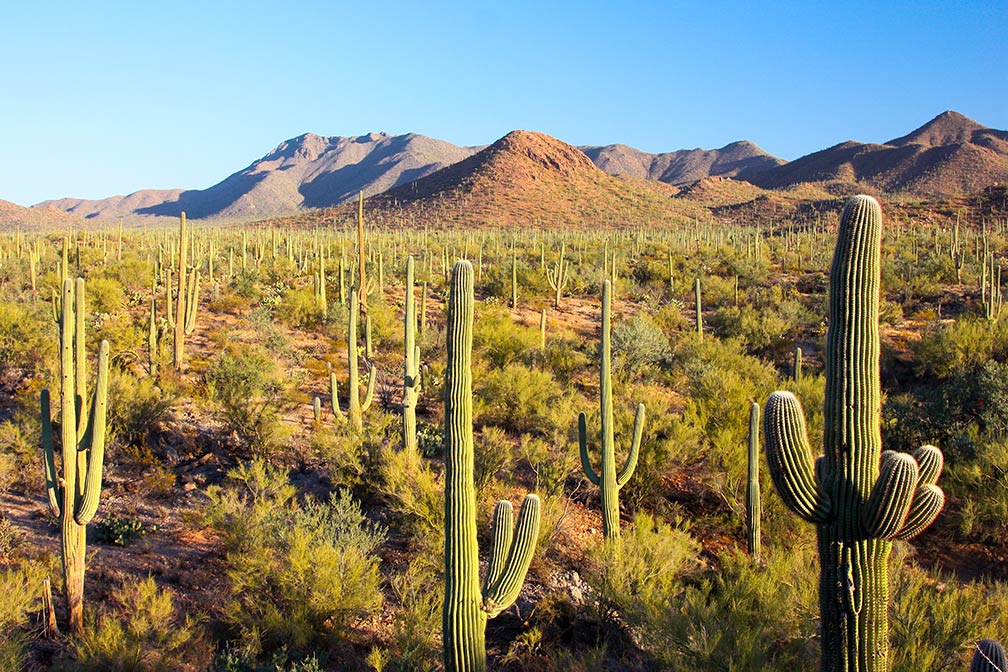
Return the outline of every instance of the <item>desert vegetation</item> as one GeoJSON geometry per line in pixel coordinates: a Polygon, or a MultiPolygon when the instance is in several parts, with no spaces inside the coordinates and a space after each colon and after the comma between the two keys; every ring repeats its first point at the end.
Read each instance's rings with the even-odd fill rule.
{"type": "Polygon", "coordinates": [[[453,228],[395,212],[325,211],[238,227],[185,222],[162,228],[96,228],[0,234],[0,668],[9,669],[289,671],[336,670],[935,670],[1003,669],[1008,577],[1008,315],[1002,302],[1008,223],[1003,187],[940,201],[837,198],[824,195],[696,208],[605,228],[453,228]]]}

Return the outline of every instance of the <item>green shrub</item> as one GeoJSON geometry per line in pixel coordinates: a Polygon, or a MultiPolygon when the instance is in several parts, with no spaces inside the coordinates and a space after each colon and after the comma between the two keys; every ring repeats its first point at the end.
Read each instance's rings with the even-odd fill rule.
{"type": "Polygon", "coordinates": [[[182,669],[198,669],[206,666],[205,649],[197,623],[189,617],[181,619],[176,616],[171,594],[166,590],[159,590],[152,577],[145,580],[127,584],[112,593],[112,603],[73,645],[76,660],[68,665],[72,669],[112,672],[171,671],[182,669]]]}
{"type": "Polygon", "coordinates": [[[0,374],[16,373],[25,378],[33,376],[44,369],[47,361],[52,361],[56,356],[56,328],[52,321],[48,304],[39,302],[34,310],[16,303],[0,301],[0,374]]]}
{"type": "Polygon", "coordinates": [[[507,308],[482,306],[474,322],[473,331],[473,348],[488,359],[495,368],[503,368],[513,363],[528,361],[533,353],[538,350],[539,335],[537,330],[524,327],[514,322],[507,308]]]}
{"type": "Polygon", "coordinates": [[[43,582],[47,575],[46,569],[39,563],[24,563],[0,570],[0,670],[17,670],[24,669],[26,648],[29,640],[28,632],[31,625],[30,614],[36,609],[42,594],[43,582]]]}
{"type": "Polygon", "coordinates": [[[531,433],[547,436],[566,435],[577,416],[572,397],[548,372],[533,370],[517,364],[511,364],[502,369],[493,369],[480,374],[474,374],[474,415],[476,423],[497,425],[516,435],[531,433]]]}
{"type": "Polygon", "coordinates": [[[351,637],[353,624],[380,608],[382,601],[377,557],[374,551],[385,539],[385,531],[367,522],[359,506],[345,489],[334,493],[326,504],[311,500],[300,506],[293,500],[294,490],[285,473],[256,460],[230,471],[228,485],[208,490],[207,521],[223,532],[228,554],[229,595],[223,617],[241,639],[243,652],[254,656],[286,646],[299,653],[328,648],[351,637]]]}
{"type": "Polygon", "coordinates": [[[612,353],[616,369],[629,371],[632,375],[640,375],[645,372],[659,369],[666,364],[671,354],[669,339],[649,316],[640,313],[627,320],[618,321],[612,329],[612,353]]]}
{"type": "Polygon", "coordinates": [[[114,367],[110,371],[108,421],[110,437],[126,446],[140,447],[146,444],[150,431],[170,418],[171,410],[178,398],[178,392],[168,380],[163,381],[159,387],[151,377],[135,377],[130,373],[114,367]]]}

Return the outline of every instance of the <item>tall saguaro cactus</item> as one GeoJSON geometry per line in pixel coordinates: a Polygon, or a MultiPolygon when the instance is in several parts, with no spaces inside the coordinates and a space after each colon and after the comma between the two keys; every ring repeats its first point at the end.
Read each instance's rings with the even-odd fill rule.
{"type": "Polygon", "coordinates": [[[402,409],[403,417],[403,447],[410,455],[417,452],[416,421],[416,409],[420,378],[420,350],[416,342],[416,311],[414,291],[414,259],[409,255],[406,266],[406,284],[404,330],[404,380],[402,409]]]}
{"type": "Polygon", "coordinates": [[[536,546],[541,514],[540,498],[531,494],[525,497],[514,530],[512,506],[508,501],[499,501],[494,511],[493,542],[486,575],[481,590],[476,522],[476,492],[474,480],[474,450],[472,424],[472,331],[474,298],[472,265],[467,261],[458,261],[452,270],[447,316],[447,364],[445,379],[445,594],[443,609],[443,651],[446,672],[481,672],[486,669],[485,638],[486,623],[514,603],[519,593],[536,546]]]}
{"type": "Polygon", "coordinates": [[[69,626],[72,632],[79,633],[83,628],[83,597],[86,543],[86,526],[96,513],[101,489],[106,430],[109,344],[103,340],[99,349],[98,376],[90,409],[86,407],[85,303],[84,280],[67,278],[62,285],[62,304],[59,325],[60,343],[60,426],[62,457],[62,478],[56,475],[55,446],[48,388],[41,391],[40,403],[45,480],[50,510],[61,521],[61,548],[69,626]]]}
{"type": "Polygon", "coordinates": [[[173,331],[173,363],[176,370],[182,371],[184,356],[184,336],[192,334],[195,328],[195,320],[198,307],[200,278],[198,271],[187,269],[188,245],[186,213],[182,212],[180,216],[180,234],[178,264],[176,268],[177,276],[177,290],[176,303],[173,310],[171,299],[170,275],[167,290],[168,295],[167,308],[168,325],[173,331]]]}
{"type": "Polygon", "coordinates": [[[881,390],[879,370],[879,305],[881,210],[875,198],[860,195],[847,201],[842,214],[830,277],[829,322],[826,349],[826,394],[824,404],[824,454],[813,462],[802,410],[797,398],[789,392],[775,392],[766,403],[765,424],[768,463],[775,487],[791,510],[817,527],[820,563],[820,605],[822,625],[822,671],[827,672],[884,672],[890,668],[887,609],[888,597],[887,562],[893,539],[914,537],[934,521],[944,504],[944,494],[936,484],[943,464],[942,452],[932,446],[920,447],[913,455],[881,450],[881,390]]]}
{"type": "Polygon", "coordinates": [[[618,492],[632,476],[637,464],[645,413],[644,403],[638,404],[630,452],[622,469],[617,474],[615,462],[615,449],[611,365],[611,280],[605,279],[602,286],[602,320],[600,357],[601,473],[594,471],[588,451],[586,414],[579,414],[578,423],[580,456],[584,473],[591,482],[599,487],[603,520],[603,535],[608,540],[618,539],[620,533],[618,492]]]}
{"type": "MultiPolygon", "coordinates": [[[[357,349],[357,318],[359,311],[358,296],[356,290],[352,290],[350,297],[350,306],[348,320],[347,345],[348,371],[348,397],[346,414],[353,429],[359,432],[362,428],[362,413],[370,408],[375,392],[376,371],[372,369],[369,376],[367,389],[363,403],[359,399],[359,359],[357,349]]],[[[344,414],[340,407],[338,399],[338,388],[335,372],[330,372],[331,406],[334,413],[338,418],[343,418],[344,414]]]]}

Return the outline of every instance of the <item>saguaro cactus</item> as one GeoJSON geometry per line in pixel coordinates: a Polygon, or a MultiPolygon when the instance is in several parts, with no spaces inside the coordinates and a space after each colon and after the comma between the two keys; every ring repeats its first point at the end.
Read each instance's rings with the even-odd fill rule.
{"type": "Polygon", "coordinates": [[[551,288],[555,290],[554,303],[554,308],[559,309],[563,291],[565,288],[569,278],[569,266],[565,259],[565,245],[562,243],[559,257],[554,266],[546,268],[546,275],[551,288]]]}
{"type": "Polygon", "coordinates": [[[695,329],[698,341],[702,341],[703,337],[703,324],[702,307],[701,284],[700,278],[699,277],[695,279],[694,287],[695,299],[695,329]]]}
{"type": "Polygon", "coordinates": [[[403,416],[403,448],[411,454],[416,453],[417,449],[416,424],[416,409],[420,379],[420,349],[416,342],[416,311],[414,291],[414,259],[409,255],[406,266],[406,284],[404,330],[404,381],[402,410],[403,416]]]}
{"type": "Polygon", "coordinates": [[[637,464],[645,413],[644,403],[638,404],[630,452],[622,469],[617,474],[615,462],[615,450],[611,370],[611,280],[605,279],[602,286],[602,316],[600,366],[601,448],[601,475],[593,469],[588,452],[586,417],[584,413],[579,414],[578,423],[580,456],[584,473],[591,482],[599,487],[603,520],[603,535],[608,540],[618,539],[620,533],[618,492],[632,475],[637,464]]]}
{"type": "MultiPolygon", "coordinates": [[[[357,348],[357,317],[359,312],[358,297],[355,289],[350,296],[350,307],[348,319],[347,344],[348,376],[348,397],[346,414],[353,429],[359,432],[362,428],[362,413],[369,409],[374,397],[376,373],[373,368],[369,375],[367,389],[363,403],[359,399],[359,363],[357,348]]],[[[330,372],[331,406],[335,416],[341,419],[345,416],[338,402],[338,386],[335,372],[330,372]]]]}
{"type": "Polygon", "coordinates": [[[177,276],[177,290],[176,303],[173,310],[171,299],[170,278],[167,283],[168,289],[167,313],[168,323],[174,334],[173,351],[173,361],[175,369],[180,371],[183,365],[185,336],[194,332],[199,293],[199,273],[193,270],[191,276],[187,265],[187,256],[188,244],[186,214],[182,212],[180,218],[180,235],[178,264],[176,268],[177,276]]]}
{"type": "Polygon", "coordinates": [[[494,511],[493,540],[486,577],[480,588],[472,420],[472,383],[471,360],[474,301],[472,265],[467,261],[458,261],[452,270],[447,316],[447,363],[445,382],[445,594],[443,609],[443,653],[446,672],[481,672],[486,669],[485,638],[486,622],[513,604],[519,593],[536,546],[541,514],[540,498],[530,494],[524,498],[516,528],[512,528],[513,511],[510,502],[499,501],[494,511]]]}
{"type": "Polygon", "coordinates": [[[84,407],[87,396],[85,375],[86,365],[84,316],[85,312],[84,280],[67,278],[62,285],[62,304],[60,322],[60,424],[63,474],[61,478],[56,475],[55,446],[48,388],[41,391],[40,405],[42,429],[41,440],[44,456],[44,473],[50,511],[61,520],[61,548],[69,625],[71,632],[78,633],[83,630],[83,597],[87,524],[95,515],[101,490],[106,428],[109,344],[103,340],[99,349],[98,376],[90,409],[84,407]]]}
{"type": "Polygon", "coordinates": [[[826,348],[826,394],[824,404],[824,454],[813,462],[801,407],[793,393],[775,392],[766,403],[765,424],[768,463],[774,484],[787,505],[802,518],[817,525],[820,566],[820,604],[822,627],[822,671],[827,672],[884,672],[889,669],[887,562],[893,539],[913,537],[932,523],[944,505],[944,494],[936,484],[944,461],[940,450],[931,446],[920,447],[913,455],[882,450],[880,433],[881,393],[879,370],[879,305],[881,210],[876,200],[866,195],[849,199],[842,214],[830,277],[829,324],[826,348]]]}
{"type": "Polygon", "coordinates": [[[748,463],[746,501],[746,513],[747,545],[749,553],[757,561],[761,555],[761,507],[759,473],[759,426],[760,404],[753,402],[750,408],[750,421],[748,441],[748,463]]]}
{"type": "Polygon", "coordinates": [[[1008,662],[1004,648],[997,640],[991,639],[984,639],[976,643],[976,649],[971,663],[970,672],[1005,672],[1008,668],[1008,662]]]}

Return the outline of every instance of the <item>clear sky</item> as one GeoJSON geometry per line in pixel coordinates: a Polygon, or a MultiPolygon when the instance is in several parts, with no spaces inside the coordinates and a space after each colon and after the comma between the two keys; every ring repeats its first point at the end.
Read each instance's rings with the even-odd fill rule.
{"type": "Polygon", "coordinates": [[[420,2],[240,1],[62,2],[8,2],[0,11],[0,71],[4,94],[0,107],[0,197],[25,205],[63,196],[98,198],[148,188],[206,188],[257,159],[284,140],[308,131],[327,136],[414,132],[465,145],[490,143],[515,127],[546,132],[574,145],[622,143],[653,152],[697,147],[716,148],[738,139],[748,139],[787,160],[847,139],[881,142],[904,134],[946,109],[954,109],[988,126],[1008,129],[1008,2],[791,2],[564,2],[420,2]]]}

